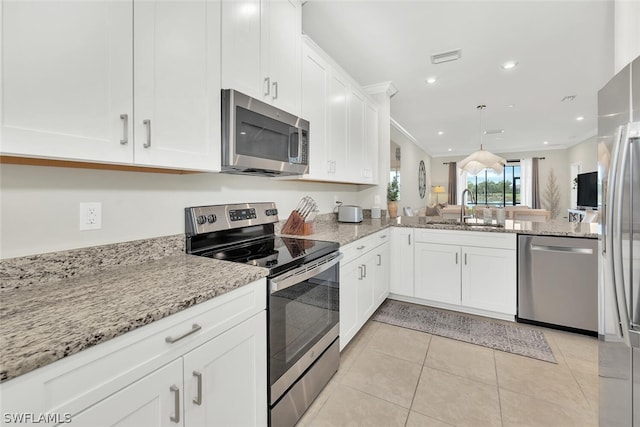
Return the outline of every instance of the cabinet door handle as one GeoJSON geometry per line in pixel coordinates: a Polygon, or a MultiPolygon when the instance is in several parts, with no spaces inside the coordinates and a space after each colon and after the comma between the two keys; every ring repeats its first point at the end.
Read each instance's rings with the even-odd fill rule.
{"type": "Polygon", "coordinates": [[[151,145],[151,123],[150,119],[146,119],[142,121],[146,128],[146,143],[142,146],[145,148],[149,148],[151,145]]]}
{"type": "Polygon", "coordinates": [[[193,371],[193,376],[195,376],[197,381],[197,392],[195,400],[194,398],[193,400],[193,404],[201,406],[202,402],[202,373],[197,371],[193,371]]]}
{"type": "Polygon", "coordinates": [[[381,264],[381,256],[382,255],[378,254],[377,253],[378,261],[377,265],[380,266],[381,264]]]}
{"type": "Polygon", "coordinates": [[[272,99],[275,100],[278,98],[278,82],[274,82],[272,85],[273,87],[273,94],[272,99]]]}
{"type": "Polygon", "coordinates": [[[361,250],[365,248],[365,245],[361,245],[363,246],[359,246],[355,249],[360,250],[361,250]]]}
{"type": "Polygon", "coordinates": [[[464,264],[467,265],[467,253],[465,253],[464,256],[464,264]]]}
{"type": "Polygon", "coordinates": [[[264,96],[269,96],[271,88],[270,79],[269,77],[265,77],[264,80],[264,85],[265,89],[264,92],[264,96]]]}
{"type": "Polygon", "coordinates": [[[381,235],[380,238],[383,239],[387,237],[386,235],[381,235]]]}
{"type": "Polygon", "coordinates": [[[365,277],[366,279],[367,274],[366,265],[364,264],[362,265],[363,269],[363,277],[365,277]]]}
{"type": "Polygon", "coordinates": [[[179,388],[175,385],[170,386],[170,391],[174,393],[174,408],[175,414],[174,416],[170,416],[170,420],[175,423],[179,423],[180,421],[180,392],[179,388]]]}
{"type": "Polygon", "coordinates": [[[198,331],[202,328],[200,325],[194,323],[192,326],[192,329],[176,337],[168,336],[164,340],[168,343],[174,343],[198,331]]]}
{"type": "Polygon", "coordinates": [[[121,141],[120,139],[120,144],[124,145],[128,144],[128,114],[122,114],[121,113],[120,118],[123,122],[123,133],[121,141]]]}
{"type": "Polygon", "coordinates": [[[411,245],[411,236],[409,233],[408,238],[408,244],[411,245]]]}
{"type": "Polygon", "coordinates": [[[458,253],[456,253],[455,256],[456,261],[455,262],[457,266],[458,263],[458,253]]]}
{"type": "Polygon", "coordinates": [[[363,271],[362,266],[358,266],[359,275],[358,280],[362,280],[363,276],[363,271]]]}

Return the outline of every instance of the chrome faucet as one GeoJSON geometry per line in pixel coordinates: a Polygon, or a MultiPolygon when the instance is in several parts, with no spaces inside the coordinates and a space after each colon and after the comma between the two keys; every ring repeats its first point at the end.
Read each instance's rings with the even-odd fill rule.
{"type": "Polygon", "coordinates": [[[465,194],[469,194],[470,197],[473,204],[477,203],[476,202],[475,198],[472,192],[471,192],[468,188],[463,190],[461,194],[461,207],[460,224],[462,224],[466,221],[463,220],[466,218],[465,213],[466,207],[465,198],[465,194]]]}

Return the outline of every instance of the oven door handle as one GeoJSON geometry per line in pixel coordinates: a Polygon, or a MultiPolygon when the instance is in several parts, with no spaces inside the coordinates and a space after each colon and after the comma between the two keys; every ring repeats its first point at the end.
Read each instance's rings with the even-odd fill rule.
{"type": "Polygon", "coordinates": [[[288,272],[274,278],[270,279],[270,294],[280,291],[317,275],[335,266],[343,258],[343,254],[339,252],[335,252],[317,260],[288,272]]]}

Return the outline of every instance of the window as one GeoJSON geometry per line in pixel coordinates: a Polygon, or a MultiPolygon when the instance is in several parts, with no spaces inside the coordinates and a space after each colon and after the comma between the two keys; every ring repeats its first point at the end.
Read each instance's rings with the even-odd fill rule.
{"type": "Polygon", "coordinates": [[[467,177],[467,187],[473,194],[478,205],[501,206],[512,206],[520,204],[520,167],[519,163],[512,163],[505,166],[502,173],[498,174],[490,169],[485,169],[477,175],[467,177]]]}

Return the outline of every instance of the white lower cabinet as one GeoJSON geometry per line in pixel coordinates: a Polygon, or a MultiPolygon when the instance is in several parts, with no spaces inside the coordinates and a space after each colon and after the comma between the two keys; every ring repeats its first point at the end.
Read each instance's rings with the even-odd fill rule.
{"type": "Polygon", "coordinates": [[[342,350],[357,333],[388,295],[389,291],[389,255],[390,251],[389,230],[382,231],[358,240],[341,249],[344,255],[340,270],[340,349],[342,350]]]}
{"type": "Polygon", "coordinates": [[[516,262],[516,234],[506,233],[452,231],[419,229],[415,233],[416,244],[414,257],[415,269],[415,297],[444,308],[457,309],[495,317],[512,319],[516,312],[516,289],[517,285],[516,262]]]}
{"type": "Polygon", "coordinates": [[[414,296],[418,298],[459,305],[461,301],[460,266],[459,260],[460,256],[460,246],[455,246],[417,242],[415,246],[415,289],[414,296]]]}
{"type": "Polygon", "coordinates": [[[517,257],[515,250],[490,248],[463,247],[462,252],[463,261],[462,276],[462,305],[474,308],[512,315],[516,314],[517,297],[516,293],[517,281],[517,271],[516,267],[517,257]]]}
{"type": "Polygon", "coordinates": [[[266,382],[266,311],[259,314],[204,344],[180,358],[159,369],[72,418],[74,424],[80,426],[113,426],[124,427],[185,425],[190,426],[262,426],[267,424],[267,411],[264,404],[267,389],[266,382]]]}
{"type": "Polygon", "coordinates": [[[377,308],[386,299],[390,291],[390,277],[391,247],[390,243],[386,243],[376,250],[375,267],[376,275],[374,283],[374,304],[377,308]]]}
{"type": "MultiPolygon", "coordinates": [[[[266,280],[262,279],[83,351],[0,384],[3,413],[68,414],[71,418],[70,426],[196,426],[266,426],[268,421],[267,391],[266,280]]],[[[9,425],[3,416],[0,425],[9,425]]]]}
{"type": "Polygon", "coordinates": [[[184,396],[185,426],[263,426],[267,424],[267,411],[265,405],[267,387],[265,371],[267,362],[266,351],[266,312],[262,312],[225,333],[206,343],[184,356],[185,398],[184,396]]]}
{"type": "Polygon", "coordinates": [[[410,297],[414,297],[414,232],[413,228],[399,227],[392,228],[391,255],[392,262],[390,268],[391,272],[390,279],[390,292],[393,294],[410,297]]]}
{"type": "Polygon", "coordinates": [[[171,426],[177,423],[182,424],[182,405],[183,377],[182,360],[176,360],[141,379],[133,384],[98,403],[89,409],[76,416],[72,417],[71,425],[99,427],[99,426],[130,427],[148,426],[152,427],[171,426]]]}
{"type": "Polygon", "coordinates": [[[516,253],[517,234],[513,233],[483,232],[472,232],[452,230],[415,229],[399,227],[393,229],[391,260],[391,297],[416,303],[511,320],[516,313],[517,301],[516,290],[517,286],[516,253]]]}

